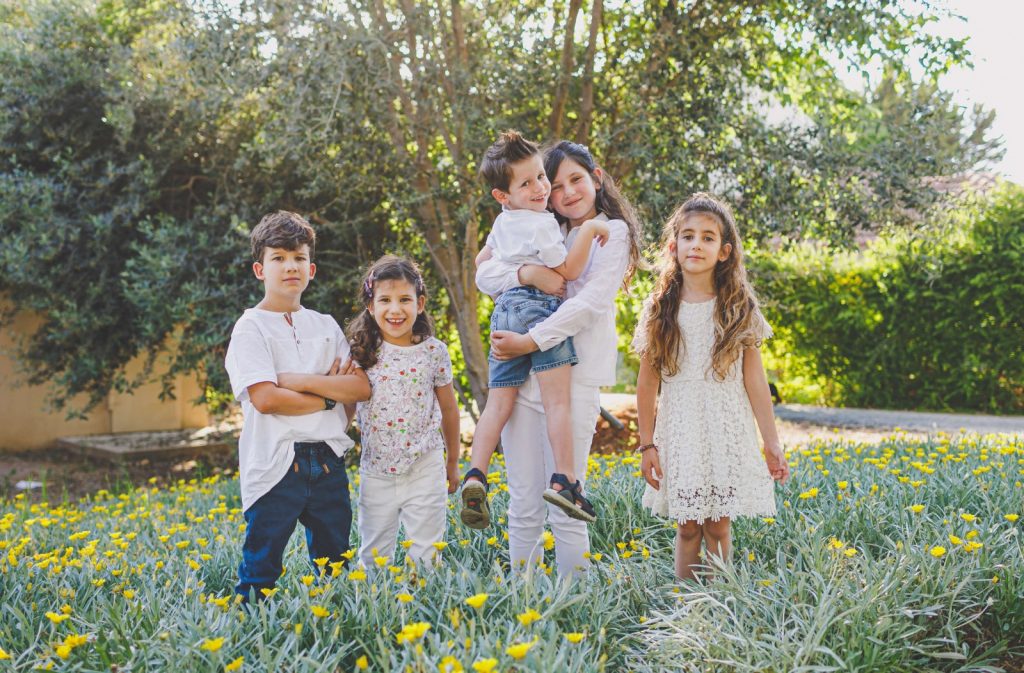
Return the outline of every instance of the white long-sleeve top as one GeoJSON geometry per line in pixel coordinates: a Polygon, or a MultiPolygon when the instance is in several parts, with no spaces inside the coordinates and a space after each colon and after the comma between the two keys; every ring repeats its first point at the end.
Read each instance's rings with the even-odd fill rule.
{"type": "MultiPolygon", "coordinates": [[[[600,386],[614,384],[617,349],[617,337],[615,325],[615,298],[622,284],[629,257],[628,225],[623,220],[610,220],[602,213],[597,218],[609,223],[609,239],[603,247],[593,242],[586,267],[578,279],[567,283],[567,299],[554,314],[530,329],[529,334],[541,350],[548,350],[572,336],[580,363],[573,368],[573,383],[600,386]]],[[[480,264],[476,274],[476,282],[479,289],[492,297],[521,284],[517,276],[520,265],[505,263],[492,259],[480,264]]],[[[571,229],[567,237],[566,246],[570,248],[578,229],[571,229]]]]}

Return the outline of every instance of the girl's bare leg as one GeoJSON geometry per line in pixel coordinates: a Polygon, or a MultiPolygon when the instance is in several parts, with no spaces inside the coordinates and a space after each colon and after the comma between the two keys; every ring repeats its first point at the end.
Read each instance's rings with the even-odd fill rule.
{"type": "Polygon", "coordinates": [[[703,525],[703,534],[708,554],[717,557],[721,563],[728,563],[731,557],[731,520],[727,517],[722,517],[716,520],[706,520],[703,525]]]}
{"type": "Polygon", "coordinates": [[[693,520],[688,520],[679,523],[677,528],[675,554],[675,572],[678,580],[691,580],[696,579],[695,572],[699,563],[699,557],[703,532],[702,526],[693,520]]]}
{"type": "Polygon", "coordinates": [[[548,435],[554,459],[556,472],[566,475],[570,483],[575,483],[576,479],[574,467],[573,441],[571,422],[571,366],[566,365],[536,373],[544,409],[548,435]]]}

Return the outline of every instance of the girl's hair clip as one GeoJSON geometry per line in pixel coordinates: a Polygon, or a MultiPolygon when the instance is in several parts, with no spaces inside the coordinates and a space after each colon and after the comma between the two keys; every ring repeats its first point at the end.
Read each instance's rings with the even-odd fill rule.
{"type": "Polygon", "coordinates": [[[372,277],[364,281],[363,288],[364,294],[368,299],[372,299],[373,295],[373,288],[372,277]]]}

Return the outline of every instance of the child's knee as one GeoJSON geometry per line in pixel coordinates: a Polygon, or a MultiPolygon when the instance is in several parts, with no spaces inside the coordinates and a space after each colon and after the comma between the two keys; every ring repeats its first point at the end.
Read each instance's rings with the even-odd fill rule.
{"type": "Polygon", "coordinates": [[[728,536],[730,532],[730,520],[726,517],[725,517],[714,520],[706,520],[703,524],[703,531],[709,536],[717,538],[723,538],[728,536]]]}
{"type": "Polygon", "coordinates": [[[702,526],[695,521],[690,520],[683,522],[679,522],[677,530],[677,536],[680,540],[689,541],[700,538],[702,534],[702,526]]]}

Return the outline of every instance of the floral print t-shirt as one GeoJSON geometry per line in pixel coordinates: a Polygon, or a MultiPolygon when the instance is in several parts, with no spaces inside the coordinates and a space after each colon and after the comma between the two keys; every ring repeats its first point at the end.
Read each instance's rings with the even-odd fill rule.
{"type": "Polygon", "coordinates": [[[368,401],[357,403],[357,420],[361,434],[361,471],[377,475],[405,473],[415,461],[429,451],[445,449],[441,430],[441,412],[434,389],[452,383],[452,367],[446,344],[431,336],[420,344],[404,347],[383,342],[378,352],[378,362],[366,372],[372,387],[372,396],[368,401]]]}

